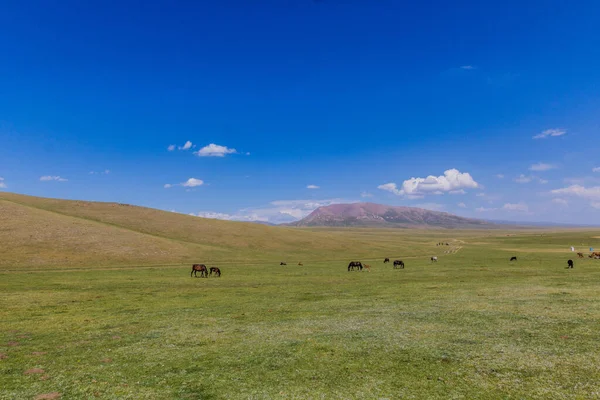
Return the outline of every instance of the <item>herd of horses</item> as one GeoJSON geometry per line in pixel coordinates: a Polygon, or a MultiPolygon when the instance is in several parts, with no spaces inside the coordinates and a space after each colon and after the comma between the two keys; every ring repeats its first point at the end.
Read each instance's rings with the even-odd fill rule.
{"type": "MultiPolygon", "coordinates": [[[[208,268],[205,264],[193,264],[190,276],[193,277],[197,277],[197,272],[200,272],[200,277],[208,278],[214,274],[217,278],[221,276],[221,270],[217,267],[212,267],[208,268]]],[[[351,261],[348,265],[348,271],[362,271],[364,267],[368,271],[372,270],[369,264],[364,264],[359,261],[351,261]]],[[[405,263],[401,260],[393,260],[393,269],[405,269],[405,263]]],[[[592,252],[589,256],[589,258],[600,259],[600,252],[592,252]]],[[[567,268],[574,268],[574,262],[570,259],[567,262],[567,268]]],[[[438,261],[438,257],[434,256],[429,259],[432,263],[438,261]]],[[[512,256],[509,261],[512,262],[517,260],[517,256],[512,256]]],[[[577,253],[578,258],[584,258],[584,253],[577,253]]],[[[385,258],[383,262],[385,264],[390,262],[390,258],[385,258]]],[[[280,262],[280,266],[286,266],[287,262],[280,262]]],[[[303,266],[303,262],[299,262],[297,266],[303,266]]],[[[436,245],[447,245],[447,243],[439,243],[436,245]]]]}

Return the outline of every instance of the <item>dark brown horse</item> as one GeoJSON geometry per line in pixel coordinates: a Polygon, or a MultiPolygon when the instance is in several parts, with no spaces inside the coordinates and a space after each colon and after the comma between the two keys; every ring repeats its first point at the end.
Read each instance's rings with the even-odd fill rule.
{"type": "Polygon", "coordinates": [[[196,273],[199,271],[201,272],[201,277],[208,277],[208,272],[207,267],[203,264],[193,264],[191,274],[190,276],[192,277],[192,275],[197,277],[196,273]]]}
{"type": "Polygon", "coordinates": [[[513,261],[517,261],[517,258],[518,257],[514,256],[510,258],[511,263],[513,261]]]}
{"type": "Polygon", "coordinates": [[[348,267],[348,271],[354,270],[354,268],[358,268],[356,269],[361,270],[363,269],[362,263],[359,261],[353,261],[349,263],[348,267]]]}
{"type": "Polygon", "coordinates": [[[285,266],[288,265],[284,262],[280,262],[280,266],[285,266]]]}
{"type": "Polygon", "coordinates": [[[390,259],[389,258],[385,258],[384,261],[384,263],[389,263],[390,261],[390,259]]]}
{"type": "Polygon", "coordinates": [[[401,260],[395,260],[393,263],[394,268],[399,268],[403,269],[405,266],[404,262],[401,260]]]}
{"type": "Polygon", "coordinates": [[[303,264],[304,263],[300,262],[299,261],[298,266],[303,266],[303,264]]]}
{"type": "Polygon", "coordinates": [[[584,258],[584,257],[583,253],[579,252],[578,251],[577,256],[580,258],[584,258]]]}
{"type": "Polygon", "coordinates": [[[221,276],[221,272],[219,268],[217,267],[210,267],[209,270],[209,272],[210,270],[209,275],[213,276],[212,275],[214,271],[215,275],[215,276],[219,277],[221,276]]]}

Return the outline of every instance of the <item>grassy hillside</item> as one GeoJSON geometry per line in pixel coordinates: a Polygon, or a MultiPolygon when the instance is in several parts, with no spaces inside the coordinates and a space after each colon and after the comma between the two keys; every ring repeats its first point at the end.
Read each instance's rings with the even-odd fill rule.
{"type": "Polygon", "coordinates": [[[410,231],[339,230],[335,231],[309,230],[205,219],[147,208],[120,204],[50,199],[0,192],[0,238],[3,254],[0,258],[0,269],[62,267],[97,267],[117,265],[160,265],[199,262],[219,264],[270,262],[275,263],[282,260],[292,263],[378,256],[382,257],[413,256],[428,251],[436,251],[433,240],[436,235],[442,240],[448,235],[442,231],[424,236],[410,231]]]}

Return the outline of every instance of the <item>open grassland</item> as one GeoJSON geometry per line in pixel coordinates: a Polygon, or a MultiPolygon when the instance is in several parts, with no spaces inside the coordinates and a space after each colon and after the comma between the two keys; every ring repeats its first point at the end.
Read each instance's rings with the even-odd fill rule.
{"type": "MultiPolygon", "coordinates": [[[[285,256],[286,246],[280,243],[275,255],[263,249],[224,252],[231,257],[210,263],[223,268],[222,278],[189,278],[190,265],[157,266],[150,256],[137,265],[114,258],[94,266],[92,257],[83,259],[81,268],[75,263],[45,267],[3,264],[0,279],[0,399],[32,399],[39,394],[60,393],[64,399],[374,399],[414,398],[419,399],[600,399],[600,260],[574,258],[569,248],[600,247],[599,231],[500,232],[341,230],[290,230],[308,242],[285,256]],[[346,265],[354,255],[373,265],[372,272],[346,272],[346,265]],[[406,261],[405,270],[395,270],[381,261],[384,255],[406,261]],[[568,258],[575,260],[575,269],[565,269],[568,258]],[[452,246],[435,247],[437,241],[448,241],[452,246]],[[428,262],[431,255],[439,256],[439,263],[428,262]],[[512,255],[519,257],[516,263],[507,262],[512,255]],[[289,262],[287,267],[278,266],[280,259],[289,262]]],[[[134,231],[115,224],[111,226],[130,235],[134,231]]]]}

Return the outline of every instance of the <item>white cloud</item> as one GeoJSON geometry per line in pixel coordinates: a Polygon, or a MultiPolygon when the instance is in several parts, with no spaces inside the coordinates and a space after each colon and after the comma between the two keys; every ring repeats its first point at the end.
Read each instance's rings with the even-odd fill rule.
{"type": "Polygon", "coordinates": [[[373,194],[366,192],[361,192],[361,195],[359,195],[363,198],[369,198],[373,197],[373,194]]]}
{"type": "Polygon", "coordinates": [[[600,186],[586,188],[586,187],[579,185],[572,185],[565,188],[552,190],[550,194],[557,195],[563,195],[572,196],[594,201],[600,201],[600,186]]]}
{"type": "Polygon", "coordinates": [[[174,151],[176,147],[175,145],[169,145],[167,149],[169,150],[167,151],[174,151]]]}
{"type": "Polygon", "coordinates": [[[305,188],[310,189],[319,189],[320,187],[316,185],[309,185],[305,188]]]}
{"type": "Polygon", "coordinates": [[[537,135],[533,136],[533,139],[541,139],[551,137],[556,137],[564,135],[567,131],[564,129],[556,128],[558,129],[548,129],[544,131],[537,135]]]}
{"type": "Polygon", "coordinates": [[[429,210],[438,211],[442,210],[446,207],[442,204],[436,203],[423,203],[419,204],[416,204],[415,207],[416,207],[429,210]]]}
{"type": "Polygon", "coordinates": [[[488,212],[497,210],[497,208],[488,208],[480,207],[475,209],[476,212],[488,212]]]}
{"type": "Polygon", "coordinates": [[[58,181],[63,182],[68,181],[68,179],[60,177],[61,176],[42,176],[41,178],[40,176],[40,181],[58,181]]]}
{"type": "Polygon", "coordinates": [[[477,192],[476,197],[484,197],[487,195],[484,193],[478,193],[477,192]]]}
{"type": "Polygon", "coordinates": [[[191,141],[186,141],[186,143],[182,146],[178,147],[180,151],[181,150],[189,150],[193,145],[191,141]]]}
{"type": "Polygon", "coordinates": [[[282,200],[270,202],[267,206],[258,208],[250,208],[242,209],[233,214],[206,211],[194,214],[201,217],[240,221],[267,222],[278,224],[295,221],[305,217],[319,207],[333,204],[346,203],[351,202],[343,199],[326,199],[324,200],[282,200]]]}
{"type": "Polygon", "coordinates": [[[600,202],[592,202],[590,205],[594,208],[596,209],[600,209],[600,202]]]}
{"type": "Polygon", "coordinates": [[[496,177],[499,179],[503,179],[505,176],[502,174],[496,174],[496,177]]]}
{"type": "Polygon", "coordinates": [[[568,206],[568,201],[564,199],[560,198],[556,198],[552,200],[553,203],[565,206],[568,206]]]}
{"type": "Polygon", "coordinates": [[[477,68],[471,65],[463,65],[465,66],[461,66],[460,69],[467,70],[473,70],[477,68]]]}
{"type": "Polygon", "coordinates": [[[529,212],[528,206],[524,203],[505,203],[502,208],[503,210],[512,211],[525,212],[529,212]]]}
{"type": "Polygon", "coordinates": [[[461,190],[453,190],[448,193],[451,194],[456,195],[459,194],[466,194],[466,191],[463,189],[459,189],[461,190]]]}
{"type": "Polygon", "coordinates": [[[200,186],[204,184],[204,181],[200,179],[193,178],[189,178],[186,182],[182,183],[181,185],[185,187],[195,187],[200,186]]]}
{"type": "Polygon", "coordinates": [[[546,184],[550,181],[543,179],[541,179],[541,178],[537,181],[541,184],[546,184]]]}
{"type": "Polygon", "coordinates": [[[378,186],[378,189],[385,190],[399,196],[403,196],[409,198],[421,198],[426,195],[431,194],[442,194],[446,192],[454,192],[469,188],[477,188],[481,186],[473,179],[469,173],[462,173],[456,169],[449,169],[444,172],[444,175],[436,177],[431,175],[426,178],[412,178],[403,182],[401,190],[395,183],[389,183],[378,186]]]}
{"type": "Polygon", "coordinates": [[[600,167],[596,167],[592,169],[592,172],[600,172],[600,167]]]}
{"type": "Polygon", "coordinates": [[[556,168],[554,165],[545,163],[538,163],[530,166],[529,170],[534,171],[545,171],[556,168]]]}
{"type": "Polygon", "coordinates": [[[466,208],[466,204],[462,202],[457,204],[458,206],[458,207],[462,208],[466,208]]]}
{"type": "Polygon", "coordinates": [[[515,182],[523,184],[523,183],[527,183],[531,182],[533,178],[529,176],[524,176],[526,175],[522,174],[519,177],[515,178],[515,182]]]}
{"type": "Polygon", "coordinates": [[[6,180],[2,177],[0,177],[0,189],[7,188],[7,185],[3,182],[6,180]]]}
{"type": "Polygon", "coordinates": [[[106,170],[100,172],[92,171],[89,172],[90,175],[99,174],[103,174],[107,175],[110,174],[110,170],[106,169],[106,170]]]}
{"type": "MultiPolygon", "coordinates": [[[[171,188],[175,186],[180,186],[190,188],[201,186],[204,184],[204,181],[200,179],[193,178],[189,178],[186,182],[184,182],[176,184],[170,184],[168,183],[163,186],[166,190],[167,189],[171,188]]],[[[188,191],[191,189],[187,189],[188,191]]]]}
{"type": "Polygon", "coordinates": [[[222,146],[211,143],[193,154],[202,157],[223,157],[228,154],[235,154],[237,153],[236,149],[225,147],[227,146],[222,146]]]}

